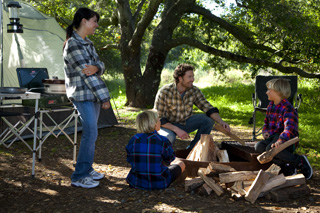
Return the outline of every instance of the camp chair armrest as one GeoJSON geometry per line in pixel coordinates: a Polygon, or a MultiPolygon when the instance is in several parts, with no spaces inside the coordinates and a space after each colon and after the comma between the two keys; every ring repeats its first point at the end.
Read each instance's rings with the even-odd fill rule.
{"type": "Polygon", "coordinates": [[[252,93],[252,102],[254,109],[256,106],[257,101],[256,98],[256,94],[254,93],[252,93]]]}
{"type": "Polygon", "coordinates": [[[302,94],[298,94],[297,97],[297,107],[295,108],[299,109],[300,106],[302,101],[302,94]]]}

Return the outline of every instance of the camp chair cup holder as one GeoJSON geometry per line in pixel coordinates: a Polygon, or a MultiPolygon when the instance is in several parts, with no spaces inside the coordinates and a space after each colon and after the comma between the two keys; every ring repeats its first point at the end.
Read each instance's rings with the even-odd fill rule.
{"type": "Polygon", "coordinates": [[[302,101],[302,94],[297,94],[298,86],[298,81],[297,76],[264,76],[258,75],[257,77],[256,75],[255,87],[255,91],[252,95],[252,99],[253,109],[252,117],[249,120],[248,124],[253,124],[252,139],[254,142],[257,138],[257,136],[261,135],[263,126],[259,128],[257,128],[257,119],[256,121],[257,116],[256,112],[258,111],[264,113],[265,115],[267,108],[267,107],[270,101],[269,101],[266,93],[267,89],[266,84],[269,80],[276,78],[280,78],[289,79],[290,84],[291,88],[291,94],[289,98],[288,99],[289,101],[295,108],[298,111],[302,101]]]}

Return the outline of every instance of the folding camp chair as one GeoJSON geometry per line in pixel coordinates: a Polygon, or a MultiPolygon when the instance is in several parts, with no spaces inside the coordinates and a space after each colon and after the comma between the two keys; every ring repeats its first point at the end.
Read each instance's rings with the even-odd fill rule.
{"type": "Polygon", "coordinates": [[[299,108],[302,100],[302,96],[301,94],[297,94],[298,85],[297,76],[262,76],[258,75],[260,76],[256,76],[255,89],[255,93],[252,94],[252,101],[254,109],[252,116],[249,121],[249,124],[253,124],[253,135],[252,140],[255,141],[257,136],[261,134],[262,134],[262,128],[264,127],[260,127],[257,131],[256,128],[256,112],[259,111],[265,114],[269,103],[268,97],[266,93],[267,91],[266,83],[270,80],[276,78],[280,78],[289,79],[290,81],[289,80],[291,87],[291,94],[289,98],[288,99],[292,104],[295,108],[297,111],[299,108]]]}

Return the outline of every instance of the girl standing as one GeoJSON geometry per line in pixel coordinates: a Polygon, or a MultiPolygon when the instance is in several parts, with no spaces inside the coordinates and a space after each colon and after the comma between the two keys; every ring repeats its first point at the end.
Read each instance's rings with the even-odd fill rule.
{"type": "Polygon", "coordinates": [[[100,61],[92,42],[86,37],[95,33],[95,29],[98,27],[99,15],[95,12],[87,8],[79,8],[75,14],[72,24],[67,27],[65,40],[63,51],[66,93],[68,97],[72,102],[74,106],[77,110],[83,127],[81,141],[75,169],[71,177],[72,182],[71,185],[76,187],[91,188],[97,187],[100,184],[98,180],[104,178],[104,174],[96,172],[92,167],[95,149],[95,144],[98,134],[98,128],[97,124],[101,106],[104,110],[110,108],[110,99],[109,92],[101,77],[105,70],[104,63],[100,61]]]}

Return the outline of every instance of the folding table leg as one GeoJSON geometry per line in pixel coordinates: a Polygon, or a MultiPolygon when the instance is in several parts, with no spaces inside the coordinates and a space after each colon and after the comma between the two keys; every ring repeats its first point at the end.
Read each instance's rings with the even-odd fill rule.
{"type": "Polygon", "coordinates": [[[40,111],[39,126],[39,150],[38,161],[41,162],[42,150],[42,143],[43,137],[42,139],[43,129],[43,114],[41,110],[40,111]]]}
{"type": "Polygon", "coordinates": [[[38,119],[37,115],[38,109],[38,103],[39,105],[38,101],[40,100],[36,99],[35,109],[35,113],[34,117],[35,115],[34,124],[34,134],[33,147],[33,151],[32,156],[33,154],[32,165],[32,176],[34,179],[35,175],[35,164],[36,156],[37,140],[37,123],[38,119]]]}
{"type": "Polygon", "coordinates": [[[75,109],[74,114],[75,125],[74,130],[74,142],[73,146],[74,144],[73,159],[73,165],[75,168],[76,162],[76,154],[77,138],[77,129],[78,115],[76,110],[75,109]]]}

